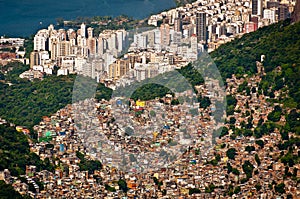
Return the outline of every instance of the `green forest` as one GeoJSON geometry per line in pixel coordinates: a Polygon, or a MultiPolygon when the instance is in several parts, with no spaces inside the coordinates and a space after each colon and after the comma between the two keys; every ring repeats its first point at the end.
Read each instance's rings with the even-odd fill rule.
{"type": "MultiPolygon", "coordinates": [[[[5,77],[7,81],[10,81],[13,85],[9,86],[7,83],[0,82],[0,116],[17,125],[22,125],[30,128],[39,123],[39,122],[43,116],[50,115],[54,113],[72,102],[73,90],[73,86],[76,79],[76,75],[62,76],[47,76],[43,81],[38,80],[30,81],[18,78],[18,74],[23,71],[26,66],[17,67],[15,63],[12,63],[13,70],[8,73],[5,77]]],[[[96,98],[101,99],[109,99],[111,95],[111,89],[107,88],[102,84],[99,84],[96,93],[96,98]]],[[[92,92],[86,89],[86,83],[76,84],[80,87],[76,90],[80,92],[81,96],[86,96],[85,92],[88,94],[92,92]]],[[[86,78],[79,78],[84,79],[88,82],[93,81],[86,78]]]]}
{"type": "Polygon", "coordinates": [[[0,171],[3,171],[5,169],[9,169],[9,170],[13,176],[17,176],[25,174],[26,165],[34,165],[37,167],[37,171],[45,170],[54,171],[54,167],[48,161],[42,162],[37,154],[30,152],[29,147],[28,138],[22,133],[17,132],[14,128],[7,125],[0,125],[0,158],[1,156],[0,163],[0,171]]]}
{"type": "Polygon", "coordinates": [[[7,184],[3,181],[1,179],[0,184],[0,198],[3,199],[16,199],[31,198],[31,197],[27,196],[29,197],[23,197],[21,194],[14,190],[14,189],[11,185],[7,184]]]}

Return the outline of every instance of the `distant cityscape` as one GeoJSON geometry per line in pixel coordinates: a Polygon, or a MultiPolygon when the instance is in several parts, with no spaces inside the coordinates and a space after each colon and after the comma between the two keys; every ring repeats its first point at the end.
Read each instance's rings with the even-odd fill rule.
{"type": "MultiPolygon", "coordinates": [[[[35,165],[26,165],[25,182],[12,175],[8,169],[0,172],[0,180],[13,185],[14,189],[23,195],[29,194],[32,198],[210,198],[300,198],[299,184],[291,178],[282,178],[283,173],[292,173],[299,178],[300,174],[299,163],[287,168],[284,163],[275,161],[284,150],[279,150],[278,146],[281,139],[279,130],[275,127],[271,133],[261,136],[258,142],[253,136],[237,136],[232,141],[233,129],[252,129],[245,133],[253,134],[254,129],[266,123],[270,114],[282,110],[281,103],[271,103],[268,96],[263,92],[259,92],[259,85],[266,75],[264,63],[265,55],[261,55],[260,59],[256,61],[256,73],[251,76],[246,74],[240,77],[233,75],[225,80],[226,87],[224,96],[233,96],[231,101],[232,114],[222,113],[226,123],[221,126],[214,121],[214,102],[224,100],[218,94],[211,93],[207,85],[197,85],[194,89],[204,97],[209,98],[212,103],[205,106],[199,102],[175,104],[179,97],[168,94],[161,98],[145,101],[132,99],[126,103],[120,100],[100,101],[88,99],[68,105],[54,114],[41,118],[41,122],[32,128],[38,133],[38,143],[30,142],[30,151],[36,153],[42,160],[51,159],[56,167],[54,173],[46,170],[38,171],[35,165]],[[82,160],[78,152],[86,155],[91,160],[101,160],[103,168],[92,172],[81,170],[79,165],[82,160]],[[131,136],[119,127],[128,124],[128,119],[133,120],[134,127],[149,133],[145,138],[131,136]],[[148,158],[158,167],[147,173],[140,172],[151,164],[142,156],[151,152],[160,152],[148,158]],[[178,137],[184,134],[189,137],[184,139],[194,144],[184,149],[180,148],[178,137]],[[110,150],[120,151],[124,149],[128,150],[128,154],[111,156],[110,150]],[[131,109],[128,113],[118,112],[114,105],[131,109]],[[215,139],[215,146],[212,146],[213,133],[224,126],[215,139]],[[181,155],[168,153],[171,146],[181,155]],[[116,167],[121,161],[128,172],[116,167]],[[114,114],[123,114],[121,119],[115,122],[114,114]],[[162,157],[173,163],[166,166],[165,162],[159,161],[162,157]],[[163,112],[152,122],[151,115],[163,112]],[[37,185],[36,180],[43,182],[43,190],[37,185]],[[35,192],[29,191],[29,183],[34,185],[35,192]],[[107,142],[100,142],[104,135],[108,138],[107,142]],[[157,131],[146,131],[151,127],[157,131]],[[197,110],[198,115],[193,114],[193,110],[197,110]]],[[[35,34],[29,59],[25,57],[24,38],[0,38],[0,47],[15,49],[11,52],[3,51],[0,54],[0,64],[5,65],[10,62],[18,61],[30,65],[30,69],[21,73],[18,77],[31,80],[42,79],[48,75],[60,76],[74,74],[89,77],[113,89],[149,79],[165,73],[180,69],[197,60],[201,53],[215,51],[223,44],[232,41],[258,29],[290,18],[296,4],[295,0],[270,1],[266,0],[218,0],[200,1],[150,16],[148,20],[148,27],[131,30],[104,30],[98,35],[94,35],[94,29],[84,23],[77,29],[55,29],[55,25],[49,25],[47,29],[41,29],[35,34]]],[[[275,101],[288,93],[284,88],[274,92],[275,101]]],[[[29,135],[29,130],[20,124],[15,128],[18,132],[29,135]]],[[[223,93],[217,81],[211,80],[217,93],[223,93]]],[[[278,119],[279,124],[287,122],[287,118],[282,114],[278,119]]],[[[197,97],[192,91],[186,91],[186,96],[197,97]]],[[[287,137],[297,137],[296,133],[288,132],[287,137]]],[[[282,66],[276,66],[276,72],[281,73],[282,66]]],[[[0,119],[1,124],[8,121],[0,119]]]]}
{"type": "MultiPolygon", "coordinates": [[[[152,30],[143,30],[138,33],[133,30],[106,30],[95,36],[92,27],[88,27],[83,23],[78,30],[70,29],[62,29],[56,30],[52,24],[46,29],[39,30],[34,37],[34,50],[30,55],[30,60],[23,60],[25,52],[16,47],[16,52],[8,53],[2,53],[2,63],[18,58],[25,63],[30,63],[30,69],[19,76],[23,78],[42,78],[44,74],[50,75],[54,74],[54,68],[59,67],[55,75],[81,74],[113,86],[125,75],[140,81],[183,66],[192,61],[197,60],[199,53],[205,51],[211,52],[221,45],[250,32],[256,31],[257,29],[289,18],[294,8],[296,1],[280,1],[246,0],[229,2],[217,1],[200,1],[181,7],[150,16],[147,24],[153,26],[152,30]]],[[[18,47],[24,45],[24,40],[20,39],[1,38],[0,44],[8,43],[18,47]]]]}

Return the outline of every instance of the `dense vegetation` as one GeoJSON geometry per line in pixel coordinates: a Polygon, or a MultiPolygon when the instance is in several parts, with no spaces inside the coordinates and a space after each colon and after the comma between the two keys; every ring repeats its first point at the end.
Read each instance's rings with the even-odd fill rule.
{"type": "Polygon", "coordinates": [[[33,41],[34,39],[34,35],[30,35],[30,36],[25,38],[25,41],[24,46],[25,50],[26,54],[25,52],[25,57],[29,59],[30,58],[30,54],[33,50],[34,49],[34,45],[33,41]]]}
{"type": "MultiPolygon", "coordinates": [[[[21,197],[23,196],[16,191],[14,189],[11,185],[5,183],[4,181],[0,180],[0,198],[3,199],[21,199],[26,197],[21,197]]],[[[29,197],[28,197],[26,198],[31,198],[29,197]]]]}
{"type": "Polygon", "coordinates": [[[4,66],[0,65],[0,80],[5,80],[14,83],[18,82],[19,77],[19,73],[20,74],[29,69],[29,66],[27,65],[25,65],[19,62],[10,62],[10,63],[4,66]],[[6,72],[8,73],[5,73],[6,72]]]}
{"type": "Polygon", "coordinates": [[[150,83],[152,84],[147,84],[140,87],[132,94],[131,98],[135,100],[139,100],[137,99],[144,100],[149,100],[153,99],[157,97],[164,97],[166,93],[167,93],[171,91],[167,88],[161,85],[154,84],[150,83]]]}
{"type": "Polygon", "coordinates": [[[81,171],[88,171],[89,174],[93,174],[95,170],[100,170],[102,169],[102,165],[100,161],[96,160],[89,160],[84,157],[84,154],[81,153],[77,151],[76,154],[76,155],[80,160],[79,166],[81,171]]]}
{"type": "Polygon", "coordinates": [[[34,153],[30,152],[29,147],[28,138],[22,133],[17,132],[14,128],[4,125],[0,125],[0,158],[1,156],[0,163],[0,171],[3,171],[5,169],[9,169],[9,170],[13,176],[17,176],[25,174],[26,165],[34,165],[37,167],[37,171],[43,170],[45,169],[51,171],[55,170],[48,160],[44,162],[40,160],[39,156],[34,153]]]}
{"type": "MultiPolygon", "coordinates": [[[[95,91],[88,90],[86,84],[90,82],[87,78],[79,78],[86,81],[80,84],[75,84],[79,87],[73,92],[73,86],[76,79],[76,75],[62,76],[52,76],[46,77],[43,81],[37,80],[33,82],[17,78],[18,74],[22,71],[23,66],[19,67],[13,67],[15,68],[4,77],[14,84],[10,86],[4,83],[0,83],[0,116],[17,125],[23,125],[29,127],[29,128],[36,124],[40,121],[42,116],[49,115],[54,113],[72,102],[72,97],[79,96],[75,99],[80,99],[83,97],[89,97],[88,94],[94,94],[95,91]]],[[[111,95],[111,90],[107,88],[103,85],[99,83],[96,94],[96,98],[101,99],[109,99],[111,95]]],[[[89,88],[93,90],[93,87],[89,88]]]]}

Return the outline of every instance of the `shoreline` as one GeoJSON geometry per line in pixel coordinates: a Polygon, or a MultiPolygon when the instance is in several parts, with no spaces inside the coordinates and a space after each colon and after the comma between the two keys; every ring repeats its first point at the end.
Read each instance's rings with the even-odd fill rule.
{"type": "MultiPolygon", "coordinates": [[[[58,19],[63,19],[66,21],[74,21],[78,18],[87,18],[91,19],[95,17],[103,17],[108,16],[114,18],[121,16],[127,16],[135,20],[139,21],[147,19],[152,15],[158,14],[165,11],[177,8],[176,3],[175,5],[176,0],[172,0],[169,2],[164,2],[163,1],[164,5],[170,5],[161,7],[152,2],[147,3],[150,4],[150,8],[146,5],[142,6],[149,11],[144,17],[140,14],[135,14],[133,15],[128,13],[133,9],[131,7],[134,2],[130,2],[126,4],[121,4],[120,8],[116,8],[116,13],[111,13],[114,11],[105,11],[113,14],[102,13],[104,14],[98,13],[93,14],[90,16],[86,16],[90,13],[86,13],[82,15],[79,14],[74,16],[72,13],[67,17],[57,14],[52,17],[46,18],[41,17],[38,21],[34,18],[30,18],[30,20],[23,20],[26,21],[31,21],[33,22],[25,26],[26,27],[30,26],[32,28],[28,28],[29,31],[23,31],[25,32],[29,32],[24,34],[22,30],[20,33],[13,33],[8,29],[24,29],[23,24],[17,20],[16,20],[11,23],[3,23],[5,24],[1,29],[5,30],[0,32],[0,36],[3,36],[11,38],[28,38],[33,35],[39,30],[47,27],[51,24],[56,24],[58,19]],[[129,8],[118,13],[118,10],[122,10],[125,6],[125,5],[129,8]],[[17,27],[10,27],[10,24],[15,24],[11,26],[19,26],[17,27]],[[156,10],[152,10],[158,7],[160,8],[156,10]],[[169,8],[163,8],[167,6],[169,8]]],[[[109,4],[109,9],[114,6],[112,2],[111,7],[109,4]]],[[[8,17],[3,15],[3,19],[8,17]]]]}

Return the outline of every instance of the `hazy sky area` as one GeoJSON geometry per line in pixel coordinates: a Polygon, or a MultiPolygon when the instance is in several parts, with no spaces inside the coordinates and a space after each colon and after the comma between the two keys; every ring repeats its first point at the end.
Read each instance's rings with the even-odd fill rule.
{"type": "Polygon", "coordinates": [[[105,15],[116,16],[123,14],[137,18],[144,18],[153,13],[156,13],[162,10],[174,7],[175,5],[174,0],[12,0],[0,0],[0,35],[15,36],[27,36],[36,32],[40,28],[48,26],[51,23],[55,23],[55,19],[61,17],[67,20],[74,19],[79,16],[101,16],[105,15]]]}

